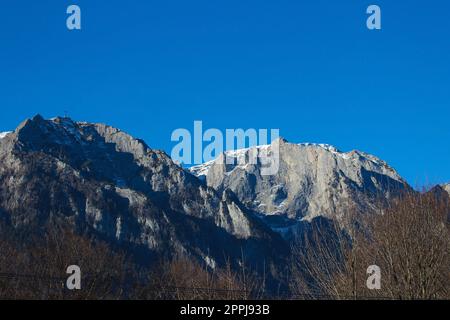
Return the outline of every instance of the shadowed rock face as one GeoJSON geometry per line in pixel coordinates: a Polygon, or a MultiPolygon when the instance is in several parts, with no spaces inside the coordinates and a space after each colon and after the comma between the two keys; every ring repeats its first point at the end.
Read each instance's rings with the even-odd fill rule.
{"type": "Polygon", "coordinates": [[[189,253],[212,266],[225,263],[225,258],[230,257],[233,263],[237,263],[243,252],[255,265],[264,260],[277,259],[285,249],[281,238],[264,225],[256,216],[242,205],[232,192],[225,190],[219,193],[174,163],[164,152],[150,149],[145,143],[115,128],[106,125],[75,122],[67,118],[43,119],[40,115],[23,122],[15,131],[0,138],[0,220],[17,230],[45,230],[56,225],[70,226],[79,232],[93,234],[121,246],[138,249],[146,259],[158,255],[174,255],[180,253],[189,253]]]}
{"type": "MultiPolygon", "coordinates": [[[[335,219],[341,222],[351,212],[368,213],[374,211],[379,203],[390,198],[392,194],[409,187],[397,172],[380,159],[362,152],[356,151],[344,153],[329,145],[305,144],[293,144],[281,139],[271,145],[258,147],[269,151],[279,144],[279,169],[276,174],[269,176],[261,175],[261,164],[237,163],[233,165],[223,164],[225,157],[237,158],[242,157],[247,159],[254,148],[231,152],[227,152],[216,160],[190,169],[194,173],[206,180],[207,185],[217,190],[231,189],[243,204],[263,215],[266,221],[272,216],[283,216],[287,221],[286,226],[300,220],[310,220],[319,216],[335,219]]],[[[280,225],[275,229],[283,230],[280,225]]]]}

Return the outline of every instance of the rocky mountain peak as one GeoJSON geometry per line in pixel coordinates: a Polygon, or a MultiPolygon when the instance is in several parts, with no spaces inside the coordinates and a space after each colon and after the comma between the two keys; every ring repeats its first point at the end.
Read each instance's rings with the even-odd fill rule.
{"type": "Polygon", "coordinates": [[[144,248],[149,258],[152,254],[171,255],[186,253],[213,264],[224,263],[227,256],[236,265],[243,249],[255,262],[268,256],[275,257],[272,246],[284,246],[278,236],[260,222],[253,213],[244,207],[230,190],[220,193],[207,186],[194,176],[174,163],[165,152],[151,149],[145,142],[109,125],[74,121],[70,118],[60,117],[47,120],[38,115],[21,123],[14,132],[6,134],[0,141],[0,221],[15,229],[47,229],[61,224],[83,232],[99,236],[117,245],[144,248]]]}
{"type": "Polygon", "coordinates": [[[37,115],[32,118],[26,120],[20,124],[14,132],[17,136],[17,140],[28,143],[31,148],[39,146],[44,148],[45,144],[51,145],[55,144],[71,146],[84,146],[96,144],[104,146],[109,143],[114,143],[118,152],[127,152],[133,154],[137,159],[143,157],[150,149],[142,140],[136,139],[116,128],[103,124],[96,124],[84,122],[76,122],[67,117],[56,117],[46,121],[41,115],[37,115]],[[37,145],[32,143],[31,142],[37,143],[37,145]]]}
{"type": "Polygon", "coordinates": [[[408,188],[407,184],[396,171],[385,162],[374,156],[360,151],[343,152],[333,146],[325,144],[302,143],[298,144],[290,143],[283,139],[268,145],[233,151],[227,151],[217,159],[201,165],[189,168],[192,173],[204,179],[208,185],[217,190],[231,189],[241,202],[253,210],[265,216],[281,216],[298,221],[323,216],[341,220],[351,210],[364,211],[369,212],[375,209],[377,199],[381,197],[385,199],[401,189],[408,188]],[[261,175],[261,164],[243,163],[238,159],[248,159],[250,153],[262,151],[268,153],[279,151],[279,169],[275,174],[267,176],[261,175]],[[225,163],[224,158],[234,158],[233,164],[225,163]]]}

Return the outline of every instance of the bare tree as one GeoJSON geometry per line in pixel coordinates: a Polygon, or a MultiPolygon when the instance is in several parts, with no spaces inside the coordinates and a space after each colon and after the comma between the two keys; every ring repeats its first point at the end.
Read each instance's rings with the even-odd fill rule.
{"type": "Polygon", "coordinates": [[[450,208],[445,198],[439,197],[432,193],[421,194],[405,193],[388,207],[383,215],[375,217],[369,222],[371,234],[368,240],[364,242],[364,253],[371,263],[379,266],[382,271],[382,285],[381,294],[396,299],[431,299],[450,298],[450,237],[448,216],[450,208]]]}
{"type": "Polygon", "coordinates": [[[294,296],[311,298],[352,299],[378,298],[393,299],[450,299],[450,238],[448,216],[450,211],[448,201],[431,193],[421,194],[413,192],[406,192],[394,200],[379,214],[362,216],[349,228],[349,237],[346,237],[339,226],[335,224],[333,233],[316,230],[299,245],[293,247],[291,288],[294,296]],[[371,290],[366,286],[367,267],[375,265],[381,268],[381,290],[371,290]]]}
{"type": "Polygon", "coordinates": [[[2,254],[0,260],[0,297],[4,299],[117,299],[125,296],[126,292],[124,291],[126,278],[131,274],[124,255],[111,251],[106,244],[94,241],[88,238],[77,235],[67,230],[61,230],[53,232],[42,237],[37,237],[18,247],[12,244],[6,239],[0,240],[0,246],[2,254]],[[69,276],[66,272],[69,265],[78,265],[81,270],[81,290],[67,290],[66,281],[69,276]]]}
{"type": "Polygon", "coordinates": [[[169,261],[164,261],[157,265],[149,275],[147,286],[144,289],[144,298],[149,299],[201,300],[223,299],[230,300],[241,300],[254,299],[258,298],[262,291],[262,282],[257,280],[256,276],[250,272],[243,265],[239,272],[233,270],[228,262],[224,268],[216,268],[212,269],[206,265],[202,265],[189,257],[183,256],[169,261]]]}

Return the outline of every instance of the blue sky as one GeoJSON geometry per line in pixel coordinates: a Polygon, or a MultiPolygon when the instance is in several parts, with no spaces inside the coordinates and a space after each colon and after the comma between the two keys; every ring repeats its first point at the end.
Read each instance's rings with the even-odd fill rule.
{"type": "Polygon", "coordinates": [[[411,1],[312,0],[270,1],[252,0],[130,1],[46,0],[39,1],[3,0],[0,5],[0,131],[12,130],[24,119],[38,113],[46,117],[67,114],[77,120],[109,123],[145,140],[152,147],[170,151],[174,144],[170,139],[173,130],[179,128],[193,129],[193,120],[202,120],[205,128],[279,128],[282,136],[293,142],[315,142],[332,144],[345,151],[359,149],[379,156],[395,168],[413,185],[450,181],[450,2],[445,0],[411,1]],[[376,3],[382,8],[382,31],[369,31],[366,27],[366,7],[376,3]],[[80,5],[82,12],[82,31],[69,31],[66,27],[66,8],[71,4],[80,5]]]}

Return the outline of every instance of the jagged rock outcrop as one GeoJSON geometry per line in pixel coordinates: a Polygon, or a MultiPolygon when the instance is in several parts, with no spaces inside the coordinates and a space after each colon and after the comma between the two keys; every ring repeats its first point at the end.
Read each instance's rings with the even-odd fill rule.
{"type": "Polygon", "coordinates": [[[0,219],[6,224],[16,229],[45,230],[59,224],[73,227],[79,232],[97,235],[117,245],[132,247],[141,252],[144,259],[157,255],[171,255],[186,253],[194,256],[213,267],[217,264],[223,264],[228,257],[236,265],[244,252],[247,259],[256,265],[264,260],[277,259],[285,248],[281,238],[270,230],[229,191],[218,192],[178,166],[164,152],[151,149],[143,142],[115,128],[101,124],[75,122],[68,118],[57,118],[47,121],[39,115],[25,121],[13,132],[3,136],[0,140],[0,219]]]}
{"type": "Polygon", "coordinates": [[[294,144],[281,139],[270,145],[223,153],[218,159],[189,169],[193,173],[205,180],[207,185],[217,190],[231,189],[243,204],[262,215],[263,220],[269,223],[273,229],[282,232],[291,225],[301,220],[311,221],[315,217],[322,216],[342,222],[351,212],[368,213],[375,210],[379,202],[390,198],[392,194],[409,187],[396,171],[381,160],[373,156],[359,151],[343,152],[329,145],[319,144],[294,144]],[[253,152],[269,154],[279,150],[279,170],[273,175],[261,175],[261,162],[252,164],[249,160],[253,152]],[[235,159],[233,164],[227,164],[225,158],[235,159]],[[239,163],[239,159],[246,159],[239,163]]]}

